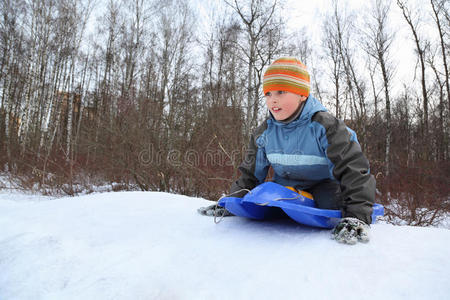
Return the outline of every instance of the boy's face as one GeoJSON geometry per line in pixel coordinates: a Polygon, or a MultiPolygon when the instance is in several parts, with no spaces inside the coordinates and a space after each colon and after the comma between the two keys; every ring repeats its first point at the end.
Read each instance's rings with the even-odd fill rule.
{"type": "Polygon", "coordinates": [[[306,101],[307,97],[296,94],[290,92],[282,91],[273,91],[265,93],[266,100],[266,104],[275,119],[280,121],[288,119],[298,108],[301,102],[306,101]]]}

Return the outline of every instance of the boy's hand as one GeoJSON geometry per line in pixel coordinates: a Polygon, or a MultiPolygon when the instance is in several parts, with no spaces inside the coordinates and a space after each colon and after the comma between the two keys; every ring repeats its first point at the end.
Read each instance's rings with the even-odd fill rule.
{"type": "Polygon", "coordinates": [[[332,231],[332,238],[341,243],[351,244],[355,244],[359,241],[365,243],[369,242],[370,238],[369,235],[370,227],[364,222],[358,219],[350,217],[346,217],[341,220],[332,231]]]}
{"type": "Polygon", "coordinates": [[[215,214],[220,217],[222,216],[226,217],[227,216],[232,216],[232,214],[224,208],[215,204],[205,207],[202,207],[197,210],[200,214],[208,216],[215,216],[215,214]]]}

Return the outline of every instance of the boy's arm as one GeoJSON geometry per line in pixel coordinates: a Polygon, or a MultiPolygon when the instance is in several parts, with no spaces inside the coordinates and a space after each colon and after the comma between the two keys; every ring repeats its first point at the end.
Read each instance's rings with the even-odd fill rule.
{"type": "MultiPolygon", "coordinates": [[[[232,185],[228,196],[233,197],[242,197],[248,192],[245,190],[250,190],[265,180],[269,167],[269,163],[266,157],[263,144],[260,148],[257,147],[256,142],[258,135],[251,135],[250,142],[245,154],[245,157],[239,168],[241,175],[232,185]]],[[[212,216],[226,216],[233,215],[224,208],[223,208],[216,204],[206,207],[198,208],[198,212],[203,215],[212,216]]],[[[265,127],[264,126],[257,128],[256,134],[263,131],[265,127]]]]}
{"type": "Polygon", "coordinates": [[[353,217],[363,221],[367,224],[371,224],[372,207],[375,200],[375,189],[376,183],[374,178],[369,171],[369,163],[367,159],[364,155],[354,133],[350,133],[344,122],[327,113],[322,112],[315,115],[312,119],[322,125],[325,129],[326,134],[321,139],[322,145],[326,152],[327,157],[332,162],[331,170],[334,177],[340,182],[343,201],[341,208],[344,217],[353,217]]]}
{"type": "Polygon", "coordinates": [[[258,148],[256,143],[256,139],[254,135],[251,135],[249,145],[246,151],[244,160],[240,165],[238,169],[241,174],[239,178],[233,183],[230,189],[230,196],[235,197],[242,197],[248,192],[245,190],[250,190],[257,186],[265,180],[269,168],[269,164],[263,147],[258,148]]]}

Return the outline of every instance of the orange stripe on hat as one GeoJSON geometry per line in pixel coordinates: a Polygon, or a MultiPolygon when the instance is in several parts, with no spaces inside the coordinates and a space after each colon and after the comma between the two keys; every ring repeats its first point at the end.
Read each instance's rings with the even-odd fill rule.
{"type": "Polygon", "coordinates": [[[310,76],[307,70],[307,67],[296,58],[294,57],[281,57],[273,62],[266,70],[263,77],[263,90],[264,94],[271,91],[281,90],[290,92],[304,96],[309,96],[310,86],[310,76]]]}

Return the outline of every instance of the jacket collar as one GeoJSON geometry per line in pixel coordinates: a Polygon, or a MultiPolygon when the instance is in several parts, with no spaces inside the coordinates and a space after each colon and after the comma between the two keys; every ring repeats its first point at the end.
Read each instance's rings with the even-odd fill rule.
{"type": "Polygon", "coordinates": [[[320,102],[310,95],[294,113],[288,119],[280,121],[276,120],[273,116],[269,110],[270,117],[270,121],[274,124],[280,126],[288,126],[286,127],[296,126],[310,121],[310,120],[315,113],[319,111],[328,111],[320,102]]]}

